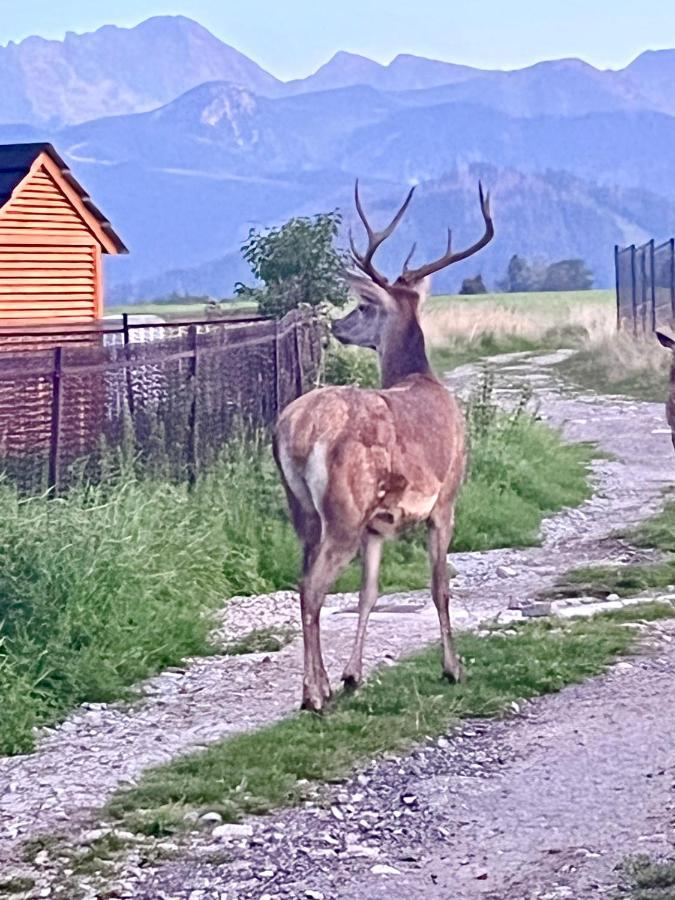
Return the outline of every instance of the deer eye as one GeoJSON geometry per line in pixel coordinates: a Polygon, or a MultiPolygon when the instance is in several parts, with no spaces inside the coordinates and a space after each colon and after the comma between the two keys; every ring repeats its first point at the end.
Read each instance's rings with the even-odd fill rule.
{"type": "Polygon", "coordinates": [[[371,310],[369,304],[363,303],[362,303],[358,305],[358,310],[363,313],[367,313],[371,310]]]}

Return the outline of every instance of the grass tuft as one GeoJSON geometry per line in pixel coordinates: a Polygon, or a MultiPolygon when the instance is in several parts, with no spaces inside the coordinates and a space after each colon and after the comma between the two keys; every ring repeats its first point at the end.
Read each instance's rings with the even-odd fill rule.
{"type": "Polygon", "coordinates": [[[675,589],[675,511],[675,501],[669,501],[659,513],[625,535],[637,546],[663,551],[665,558],[653,563],[611,566],[580,567],[567,572],[553,589],[554,593],[565,596],[604,596],[613,592],[623,597],[633,596],[649,589],[675,589]]]}
{"type": "Polygon", "coordinates": [[[675,900],[675,860],[653,861],[644,855],[639,855],[625,861],[622,868],[628,882],[621,886],[620,896],[630,900],[675,900]]]}
{"type": "Polygon", "coordinates": [[[296,631],[291,627],[283,628],[266,627],[252,630],[238,640],[230,642],[225,646],[224,651],[227,655],[243,655],[255,653],[266,653],[277,652],[292,641],[296,635],[296,631]]]}

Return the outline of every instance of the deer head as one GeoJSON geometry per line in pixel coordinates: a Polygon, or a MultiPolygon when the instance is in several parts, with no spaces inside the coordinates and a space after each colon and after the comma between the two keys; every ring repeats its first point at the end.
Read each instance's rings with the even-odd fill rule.
{"type": "Polygon", "coordinates": [[[404,263],[401,275],[392,283],[374,267],[373,258],[378,248],[392,234],[408,208],[414,193],[413,187],[387,227],[380,231],[374,231],[368,221],[361,204],[357,179],[355,187],[355,206],[368,236],[368,246],[363,255],[358,251],[350,231],[350,240],[353,262],[361,274],[349,274],[351,285],[359,300],[357,307],[345,317],[334,322],[332,332],[341,343],[361,346],[376,350],[380,357],[383,387],[388,387],[412,372],[429,373],[429,367],[424,347],[424,341],[419,321],[419,309],[421,301],[427,294],[431,275],[476,253],[490,242],[494,234],[489,198],[479,182],[479,201],[485,227],[480,239],[464,250],[452,252],[452,231],[448,228],[447,249],[441,257],[417,268],[408,268],[417,246],[413,246],[404,263]]]}

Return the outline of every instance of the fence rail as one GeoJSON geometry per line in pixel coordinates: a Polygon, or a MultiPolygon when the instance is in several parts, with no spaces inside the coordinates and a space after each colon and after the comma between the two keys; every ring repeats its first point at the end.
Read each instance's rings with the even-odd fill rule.
{"type": "Polygon", "coordinates": [[[675,237],[657,246],[653,239],[640,246],[615,247],[615,260],[617,311],[617,328],[632,330],[634,334],[652,332],[662,325],[672,326],[675,322],[675,237]]]}
{"type": "Polygon", "coordinates": [[[105,477],[106,461],[112,451],[131,455],[137,465],[191,481],[218,456],[227,440],[241,427],[268,428],[287,404],[315,384],[320,367],[322,335],[320,323],[296,310],[280,321],[257,318],[190,321],[186,323],[132,324],[125,318],[121,328],[96,325],[65,330],[35,327],[26,332],[8,328],[0,330],[0,466],[27,494],[49,489],[58,494],[83,476],[92,481],[105,477]]]}

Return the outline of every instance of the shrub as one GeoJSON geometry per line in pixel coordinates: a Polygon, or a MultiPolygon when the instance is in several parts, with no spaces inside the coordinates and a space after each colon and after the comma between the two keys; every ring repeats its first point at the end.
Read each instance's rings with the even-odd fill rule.
{"type": "Polygon", "coordinates": [[[327,304],[341,307],[347,302],[348,288],[344,278],[345,254],[334,246],[341,220],[340,214],[336,211],[310,217],[295,217],[280,227],[261,232],[252,229],[242,249],[243,255],[257,281],[263,283],[255,288],[237,284],[235,291],[239,298],[256,302],[262,314],[281,318],[289,311],[303,304],[315,308],[327,304]]]}

